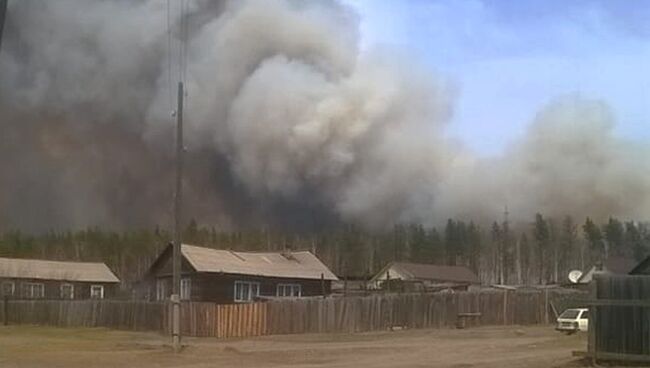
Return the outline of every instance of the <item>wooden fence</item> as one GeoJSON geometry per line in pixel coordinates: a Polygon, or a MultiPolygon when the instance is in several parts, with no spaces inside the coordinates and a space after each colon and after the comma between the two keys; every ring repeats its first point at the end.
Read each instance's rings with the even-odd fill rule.
{"type": "MultiPolygon", "coordinates": [[[[567,294],[554,291],[489,291],[485,292],[473,292],[426,294],[400,294],[337,298],[312,298],[270,301],[265,303],[222,305],[211,303],[182,303],[181,310],[182,334],[186,336],[243,337],[279,334],[358,332],[381,330],[397,327],[410,328],[441,328],[455,326],[459,313],[481,313],[480,319],[470,322],[469,325],[523,325],[552,323],[555,319],[549,306],[553,300],[565,299],[567,294]]],[[[170,322],[169,306],[165,304],[127,301],[9,301],[9,323],[31,323],[61,326],[101,326],[121,329],[162,331],[169,332],[170,322]]]]}
{"type": "Polygon", "coordinates": [[[159,331],[163,329],[162,313],[166,308],[166,303],[157,303],[133,301],[94,300],[72,301],[50,300],[12,300],[2,302],[2,308],[0,308],[0,321],[12,324],[32,324],[68,327],[105,327],[118,329],[142,331],[159,331]]]}
{"type": "Polygon", "coordinates": [[[592,285],[592,298],[590,310],[589,342],[588,346],[589,354],[594,360],[599,359],[643,362],[650,363],[650,276],[630,276],[596,275],[595,281],[592,285]]]}

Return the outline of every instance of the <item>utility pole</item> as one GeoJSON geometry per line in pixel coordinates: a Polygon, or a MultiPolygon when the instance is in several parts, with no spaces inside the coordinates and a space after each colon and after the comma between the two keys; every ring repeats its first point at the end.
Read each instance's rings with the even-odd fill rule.
{"type": "Polygon", "coordinates": [[[1,50],[3,31],[5,20],[7,8],[7,0],[0,0],[0,50],[1,50]]]}
{"type": "Polygon", "coordinates": [[[181,262],[182,231],[181,227],[182,207],[182,186],[183,164],[183,98],[184,94],[183,89],[183,83],[181,80],[178,84],[177,109],[176,113],[177,121],[176,144],[176,181],[174,203],[174,227],[173,254],[173,292],[171,296],[172,312],[172,344],[175,352],[180,352],[181,347],[180,318],[180,284],[181,262]]]}

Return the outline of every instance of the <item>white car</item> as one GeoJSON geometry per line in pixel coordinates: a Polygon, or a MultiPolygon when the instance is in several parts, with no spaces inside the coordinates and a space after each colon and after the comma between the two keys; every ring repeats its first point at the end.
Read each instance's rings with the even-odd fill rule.
{"type": "Polygon", "coordinates": [[[586,308],[577,308],[575,309],[568,309],[563,312],[557,319],[557,323],[556,330],[569,333],[574,333],[578,331],[588,331],[588,318],[589,310],[586,308]]]}

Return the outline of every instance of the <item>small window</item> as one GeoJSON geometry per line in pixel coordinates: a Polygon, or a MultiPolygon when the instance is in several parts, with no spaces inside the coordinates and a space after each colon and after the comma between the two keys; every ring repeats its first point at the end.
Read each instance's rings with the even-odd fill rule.
{"type": "Polygon", "coordinates": [[[2,296],[14,296],[15,292],[15,283],[11,281],[6,281],[2,283],[2,288],[1,290],[2,296]]]}
{"type": "Polygon", "coordinates": [[[61,284],[60,289],[60,295],[61,299],[74,299],[74,286],[71,284],[66,284],[68,283],[64,284],[61,284]]]}
{"type": "Polygon", "coordinates": [[[589,317],[589,310],[584,310],[586,311],[583,311],[580,318],[583,319],[588,319],[589,317]]]}
{"type": "Polygon", "coordinates": [[[181,278],[180,292],[180,296],[181,300],[190,300],[191,296],[191,279],[189,278],[183,278],[182,280],[181,278]]]}
{"type": "Polygon", "coordinates": [[[276,296],[281,297],[301,297],[302,293],[301,292],[301,285],[299,284],[278,284],[277,287],[276,292],[276,296]]]}
{"type": "Polygon", "coordinates": [[[104,286],[102,285],[91,285],[90,293],[90,297],[93,299],[103,299],[104,297],[104,286]]]}
{"type": "Polygon", "coordinates": [[[259,296],[260,283],[256,282],[235,281],[234,286],[234,302],[251,302],[255,298],[259,296]]]}
{"type": "Polygon", "coordinates": [[[156,282],[156,300],[161,301],[165,300],[167,296],[166,291],[165,279],[157,279],[156,282]]]}
{"type": "Polygon", "coordinates": [[[23,297],[30,299],[33,299],[44,298],[44,284],[40,283],[24,283],[23,286],[23,297]]]}

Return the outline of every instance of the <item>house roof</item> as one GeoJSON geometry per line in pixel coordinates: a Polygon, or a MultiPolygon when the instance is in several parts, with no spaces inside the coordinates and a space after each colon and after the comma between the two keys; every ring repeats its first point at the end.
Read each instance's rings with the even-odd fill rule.
{"type": "Polygon", "coordinates": [[[647,256],[647,257],[637,264],[629,273],[631,275],[644,274],[650,272],[650,269],[647,267],[650,266],[650,256],[647,256]]]}
{"type": "Polygon", "coordinates": [[[416,280],[426,280],[452,282],[457,282],[479,284],[480,282],[476,274],[466,267],[462,266],[455,266],[439,265],[398,262],[393,262],[384,268],[378,275],[379,276],[386,270],[393,268],[406,277],[416,280]]]}
{"type": "Polygon", "coordinates": [[[73,262],[55,261],[28,259],[4,258],[0,258],[0,277],[10,278],[75,281],[84,282],[118,283],[120,281],[110,269],[103,263],[73,262]]]}
{"type": "Polygon", "coordinates": [[[604,263],[604,268],[612,273],[617,274],[627,274],[638,264],[634,259],[626,257],[620,257],[614,256],[608,258],[604,263]]]}
{"type": "Polygon", "coordinates": [[[602,266],[602,271],[597,271],[596,267],[595,265],[581,275],[581,276],[576,283],[585,284],[591,282],[594,272],[601,272],[607,274],[620,274],[624,275],[630,273],[635,267],[637,263],[634,259],[626,257],[616,256],[612,256],[603,262],[602,266]]]}
{"type": "Polygon", "coordinates": [[[203,272],[237,274],[271,277],[305,279],[320,279],[322,274],[325,280],[339,280],[312,252],[304,251],[287,253],[271,252],[264,253],[248,252],[238,252],[201,247],[183,244],[182,253],[185,258],[197,272],[203,272]]]}

